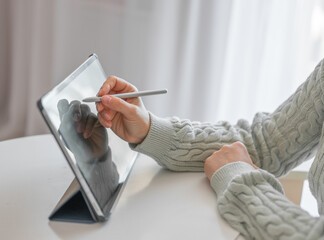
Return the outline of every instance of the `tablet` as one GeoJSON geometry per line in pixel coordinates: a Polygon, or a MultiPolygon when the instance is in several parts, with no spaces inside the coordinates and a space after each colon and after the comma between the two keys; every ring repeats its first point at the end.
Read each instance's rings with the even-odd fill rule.
{"type": "Polygon", "coordinates": [[[128,143],[117,137],[111,130],[104,127],[98,121],[95,103],[81,103],[82,99],[91,96],[95,96],[107,77],[96,54],[92,54],[85,62],[59,84],[52,89],[38,100],[37,105],[45,121],[56,140],[75,176],[75,179],[70,186],[51,214],[49,219],[54,220],[80,222],[95,222],[107,220],[112,210],[115,205],[132,167],[138,154],[130,149],[128,143]]]}

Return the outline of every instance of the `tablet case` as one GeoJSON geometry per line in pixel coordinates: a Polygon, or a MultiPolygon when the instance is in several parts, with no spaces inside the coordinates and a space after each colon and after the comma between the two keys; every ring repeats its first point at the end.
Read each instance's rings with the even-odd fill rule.
{"type": "Polygon", "coordinates": [[[76,178],[75,178],[70,185],[62,197],[49,217],[50,220],[59,221],[72,222],[89,223],[93,223],[97,221],[93,214],[91,209],[88,205],[78,182],[76,178]]]}
{"type": "MultiPolygon", "coordinates": [[[[88,203],[80,185],[75,177],[74,179],[58,203],[48,218],[53,221],[73,222],[82,223],[94,223],[100,221],[104,221],[109,218],[110,214],[104,219],[97,219],[91,207],[88,203]]],[[[111,209],[119,194],[123,187],[123,184],[119,184],[113,195],[108,203],[105,208],[111,209]]]]}

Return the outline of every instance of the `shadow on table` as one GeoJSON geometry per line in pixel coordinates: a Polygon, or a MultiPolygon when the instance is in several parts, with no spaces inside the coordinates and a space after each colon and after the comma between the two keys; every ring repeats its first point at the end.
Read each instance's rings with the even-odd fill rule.
{"type": "Polygon", "coordinates": [[[87,235],[92,233],[105,226],[105,222],[101,223],[103,222],[92,224],[74,223],[66,222],[62,222],[50,221],[49,224],[50,227],[57,236],[61,239],[80,239],[78,238],[83,237],[87,238],[87,235]]]}
{"type": "Polygon", "coordinates": [[[229,226],[219,215],[217,211],[216,196],[204,174],[200,172],[174,172],[162,169],[158,166],[150,168],[135,166],[137,170],[132,172],[131,179],[127,184],[118,203],[116,208],[106,223],[85,224],[50,222],[49,225],[60,239],[101,239],[105,238],[120,239],[153,239],[157,240],[168,239],[206,239],[213,235],[219,237],[216,239],[235,239],[238,233],[229,226]]]}
{"type": "Polygon", "coordinates": [[[217,239],[235,239],[238,233],[227,224],[219,215],[217,211],[217,200],[214,192],[210,186],[209,182],[204,173],[200,172],[174,172],[162,169],[158,166],[149,169],[151,170],[139,169],[137,165],[136,175],[131,175],[131,180],[127,185],[123,193],[123,198],[118,204],[116,210],[113,214],[113,221],[109,222],[108,227],[114,237],[119,232],[120,239],[125,239],[130,236],[134,239],[207,239],[211,236],[217,236],[217,239]],[[127,227],[127,235],[125,233],[125,224],[127,227]]]}

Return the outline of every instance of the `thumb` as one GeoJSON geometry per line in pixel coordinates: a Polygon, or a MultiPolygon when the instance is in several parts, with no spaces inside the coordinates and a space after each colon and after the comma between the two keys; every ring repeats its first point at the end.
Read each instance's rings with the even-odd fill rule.
{"type": "Polygon", "coordinates": [[[105,107],[120,113],[126,116],[130,116],[133,115],[136,110],[136,105],[132,104],[129,103],[120,98],[112,96],[106,95],[104,96],[103,96],[101,100],[103,104],[105,107]]]}

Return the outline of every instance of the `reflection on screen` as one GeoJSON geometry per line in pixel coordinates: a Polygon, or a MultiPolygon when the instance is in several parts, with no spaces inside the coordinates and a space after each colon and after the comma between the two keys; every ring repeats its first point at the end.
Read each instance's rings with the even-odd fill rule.
{"type": "Polygon", "coordinates": [[[70,103],[65,99],[60,99],[57,105],[61,123],[59,127],[59,132],[66,146],[74,155],[77,164],[87,182],[88,183],[100,206],[102,209],[106,205],[118,186],[119,180],[119,175],[117,171],[116,166],[112,160],[111,150],[108,144],[108,135],[106,130],[99,122],[95,114],[91,112],[90,107],[75,100],[70,103]]]}
{"type": "Polygon", "coordinates": [[[82,99],[96,95],[101,86],[106,79],[106,76],[98,60],[96,59],[81,67],[83,69],[78,69],[60,84],[52,90],[41,99],[43,108],[52,127],[58,132],[60,140],[65,146],[66,151],[69,155],[68,161],[77,167],[86,181],[91,191],[102,210],[107,210],[107,204],[110,200],[112,195],[116,190],[125,180],[134,161],[135,153],[129,149],[128,144],[120,139],[111,131],[103,127],[99,122],[97,118],[97,112],[94,103],[81,104],[82,99]]]}

